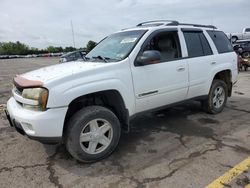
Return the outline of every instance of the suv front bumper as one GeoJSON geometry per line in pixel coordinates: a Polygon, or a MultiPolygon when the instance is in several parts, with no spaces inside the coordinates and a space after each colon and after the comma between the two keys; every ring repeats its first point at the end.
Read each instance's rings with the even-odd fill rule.
{"type": "Polygon", "coordinates": [[[36,111],[24,109],[12,96],[7,103],[7,107],[6,114],[8,119],[11,126],[15,127],[18,132],[24,135],[26,135],[30,138],[39,141],[43,143],[57,143],[61,141],[64,123],[65,116],[68,108],[66,107],[49,109],[45,111],[36,111]]]}

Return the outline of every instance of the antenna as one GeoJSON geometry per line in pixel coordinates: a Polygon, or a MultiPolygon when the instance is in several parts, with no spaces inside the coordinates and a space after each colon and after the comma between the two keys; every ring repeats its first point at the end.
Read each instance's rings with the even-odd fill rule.
{"type": "Polygon", "coordinates": [[[72,20],[71,19],[71,24],[72,36],[74,48],[75,48],[75,41],[74,32],[72,20]]]}

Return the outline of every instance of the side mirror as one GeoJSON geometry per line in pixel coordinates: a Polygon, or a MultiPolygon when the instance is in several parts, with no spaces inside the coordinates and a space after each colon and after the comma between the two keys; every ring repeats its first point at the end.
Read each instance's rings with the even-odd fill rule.
{"type": "Polygon", "coordinates": [[[144,51],[142,55],[137,57],[136,61],[137,65],[142,66],[148,65],[156,63],[159,63],[161,58],[161,55],[159,51],[155,50],[146,50],[148,51],[144,51]]]}

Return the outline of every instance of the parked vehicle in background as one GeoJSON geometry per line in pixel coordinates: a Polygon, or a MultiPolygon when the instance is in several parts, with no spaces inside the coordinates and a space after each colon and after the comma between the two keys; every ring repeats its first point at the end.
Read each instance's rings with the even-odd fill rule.
{"type": "Polygon", "coordinates": [[[238,63],[239,61],[239,70],[243,70],[243,68],[246,72],[248,69],[249,66],[250,68],[250,59],[242,58],[241,56],[237,57],[239,58],[238,63]]]}
{"type": "Polygon", "coordinates": [[[244,58],[250,58],[250,40],[240,40],[242,41],[238,41],[234,43],[233,42],[234,49],[236,52],[244,58]]]}
{"type": "Polygon", "coordinates": [[[14,87],[12,91],[13,96],[8,100],[6,114],[10,124],[15,127],[17,131],[33,139],[43,142],[49,142],[56,143],[64,141],[68,152],[79,161],[88,162],[95,162],[108,156],[115,150],[120,138],[121,130],[129,131],[130,120],[137,116],[146,112],[168,107],[193,99],[201,102],[202,107],[207,113],[216,114],[221,113],[227,103],[227,98],[231,96],[233,84],[237,81],[238,71],[237,57],[229,40],[224,33],[213,26],[181,23],[174,21],[152,21],[138,24],[136,27],[122,30],[107,37],[85,56],[85,62],[78,62],[66,64],[60,64],[40,69],[14,77],[14,87]]]}
{"type": "Polygon", "coordinates": [[[63,63],[72,61],[83,60],[86,54],[86,51],[81,50],[77,50],[77,51],[70,52],[65,54],[60,57],[59,63],[63,63]]]}
{"type": "Polygon", "coordinates": [[[0,55],[0,59],[9,59],[9,55],[0,55]]]}
{"type": "Polygon", "coordinates": [[[250,39],[250,28],[244,28],[242,32],[243,33],[232,33],[231,36],[232,42],[236,42],[237,40],[241,40],[250,39]]]}

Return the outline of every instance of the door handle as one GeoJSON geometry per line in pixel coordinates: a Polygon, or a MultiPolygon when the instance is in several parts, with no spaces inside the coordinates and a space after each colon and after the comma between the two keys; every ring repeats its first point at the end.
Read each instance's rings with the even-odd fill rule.
{"type": "Polygon", "coordinates": [[[178,67],[177,70],[179,72],[186,70],[185,69],[185,67],[178,67]]]}
{"type": "Polygon", "coordinates": [[[215,65],[217,63],[215,62],[211,62],[211,65],[215,65]]]}

